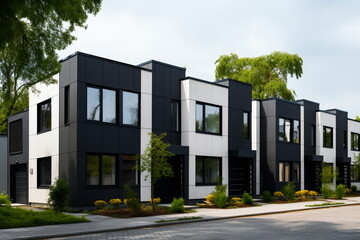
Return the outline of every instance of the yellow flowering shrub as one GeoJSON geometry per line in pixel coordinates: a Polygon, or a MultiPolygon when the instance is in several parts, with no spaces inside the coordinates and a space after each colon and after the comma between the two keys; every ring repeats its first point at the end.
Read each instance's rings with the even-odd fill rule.
{"type": "Polygon", "coordinates": [[[214,203],[215,195],[213,194],[209,194],[207,197],[206,195],[205,202],[210,205],[214,205],[214,203]]]}
{"type": "Polygon", "coordinates": [[[295,197],[305,197],[309,196],[309,191],[307,190],[303,190],[295,192],[295,197]]]}
{"type": "Polygon", "coordinates": [[[353,191],[349,188],[345,188],[344,193],[346,195],[351,193],[353,191]]]}
{"type": "Polygon", "coordinates": [[[118,206],[122,203],[121,199],[112,199],[108,202],[114,207],[120,207],[118,206]]]}
{"type": "Polygon", "coordinates": [[[230,201],[230,205],[234,205],[241,204],[241,198],[239,197],[232,197],[230,201]]]}
{"type": "Polygon", "coordinates": [[[309,191],[309,196],[311,196],[314,200],[318,194],[318,192],[314,191],[309,191]]]}
{"type": "Polygon", "coordinates": [[[278,200],[283,200],[284,198],[284,194],[280,191],[276,191],[278,192],[274,192],[274,197],[278,200]]]}
{"type": "Polygon", "coordinates": [[[102,200],[98,200],[94,202],[94,204],[97,209],[101,209],[105,207],[108,203],[106,201],[102,200]]]}
{"type": "Polygon", "coordinates": [[[155,205],[160,204],[161,200],[160,198],[152,198],[154,199],[150,199],[150,203],[154,203],[155,205]]]}

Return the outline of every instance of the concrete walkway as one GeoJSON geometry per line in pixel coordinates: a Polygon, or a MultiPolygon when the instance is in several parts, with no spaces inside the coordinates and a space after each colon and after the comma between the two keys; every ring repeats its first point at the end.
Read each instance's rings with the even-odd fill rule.
{"type": "MultiPolygon", "coordinates": [[[[199,208],[193,213],[189,213],[170,215],[165,215],[148,217],[126,218],[125,219],[85,214],[72,214],[77,216],[81,216],[85,215],[91,222],[83,223],[56,225],[8,229],[0,230],[0,239],[35,239],[42,238],[61,237],[75,235],[121,230],[158,226],[182,223],[200,221],[218,220],[228,218],[254,216],[269,214],[316,209],[330,207],[339,207],[344,205],[337,205],[321,207],[307,207],[304,205],[320,204],[326,201],[315,201],[313,202],[307,202],[280,204],[264,204],[260,206],[234,209],[213,209],[199,208]],[[168,220],[181,218],[182,217],[202,217],[203,219],[192,220],[161,223],[155,223],[159,220],[168,220]]],[[[330,200],[326,202],[340,202],[345,203],[345,206],[350,205],[360,204],[360,197],[354,197],[340,200],[330,200]]]]}

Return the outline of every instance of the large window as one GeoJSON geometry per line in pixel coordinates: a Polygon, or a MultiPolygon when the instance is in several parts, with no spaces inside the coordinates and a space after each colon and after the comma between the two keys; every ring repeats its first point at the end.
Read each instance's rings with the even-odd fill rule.
{"type": "Polygon", "coordinates": [[[221,158],[211,157],[196,157],[196,184],[199,185],[214,185],[221,175],[220,173],[221,171],[221,158]]]}
{"type": "Polygon", "coordinates": [[[51,130],[51,99],[50,99],[38,104],[37,109],[38,123],[37,121],[38,129],[38,133],[46,132],[51,130]]]}
{"type": "Polygon", "coordinates": [[[360,150],[359,142],[360,134],[356,133],[351,133],[351,150],[358,151],[360,150]]]}
{"type": "Polygon", "coordinates": [[[360,182],[360,173],[359,169],[357,169],[355,165],[351,165],[351,170],[350,168],[351,174],[351,181],[354,182],[360,182]]]}
{"type": "Polygon", "coordinates": [[[123,124],[132,125],[138,125],[139,105],[139,94],[130,92],[123,91],[122,106],[123,104],[122,114],[123,112],[122,117],[123,117],[122,122],[123,124]]]}
{"type": "Polygon", "coordinates": [[[249,113],[247,112],[243,112],[243,138],[248,139],[250,138],[249,123],[249,113]]]}
{"type": "Polygon", "coordinates": [[[323,129],[323,147],[330,148],[334,147],[333,146],[333,128],[328,127],[324,126],[323,129]]]}
{"type": "Polygon", "coordinates": [[[300,180],[300,164],[297,162],[279,162],[279,175],[278,173],[279,179],[278,177],[279,182],[291,182],[289,181],[295,182],[299,182],[300,180]]]}
{"type": "Polygon", "coordinates": [[[174,131],[180,131],[180,105],[179,101],[173,100],[171,102],[171,130],[174,131]]]}
{"type": "Polygon", "coordinates": [[[126,185],[133,186],[138,185],[139,172],[138,170],[134,170],[134,168],[136,164],[136,156],[134,155],[122,155],[122,168],[123,184],[128,184],[126,185]]]}
{"type": "Polygon", "coordinates": [[[201,103],[197,103],[196,106],[196,130],[197,132],[215,134],[221,134],[221,108],[217,106],[209,105],[201,103]]]}
{"type": "Polygon", "coordinates": [[[288,142],[299,143],[300,141],[300,125],[298,120],[292,120],[281,118],[279,118],[279,125],[278,129],[279,133],[279,140],[281,141],[288,142]]]}
{"type": "Polygon", "coordinates": [[[110,123],[117,123],[117,93],[115,90],[103,89],[92,87],[87,87],[87,120],[100,121],[110,123]]]}
{"type": "Polygon", "coordinates": [[[9,123],[9,153],[12,154],[22,153],[23,151],[23,126],[22,119],[20,119],[9,123]]]}
{"type": "Polygon", "coordinates": [[[102,185],[104,186],[111,185],[109,186],[116,185],[116,156],[112,155],[104,155],[92,154],[88,154],[87,157],[87,164],[86,162],[87,170],[87,185],[92,186],[102,185]]]}
{"type": "Polygon", "coordinates": [[[38,180],[37,178],[38,184],[37,182],[38,187],[49,187],[51,184],[51,157],[47,157],[45,158],[41,158],[37,160],[37,164],[38,164],[37,168],[37,172],[38,180]]]}

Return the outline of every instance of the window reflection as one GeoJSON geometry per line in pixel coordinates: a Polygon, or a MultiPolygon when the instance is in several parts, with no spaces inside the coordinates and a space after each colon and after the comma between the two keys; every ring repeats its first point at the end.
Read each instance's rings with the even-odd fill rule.
{"type": "Polygon", "coordinates": [[[138,120],[139,102],[139,98],[137,93],[134,93],[123,91],[123,110],[122,108],[123,116],[122,114],[123,120],[123,124],[136,125],[138,125],[138,120]]]}
{"type": "Polygon", "coordinates": [[[89,87],[87,89],[87,118],[88,120],[92,120],[99,121],[100,119],[100,89],[89,87]]]}

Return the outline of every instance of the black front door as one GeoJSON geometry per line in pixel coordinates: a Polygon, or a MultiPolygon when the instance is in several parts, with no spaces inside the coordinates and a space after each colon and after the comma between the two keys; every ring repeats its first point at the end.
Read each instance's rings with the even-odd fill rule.
{"type": "Polygon", "coordinates": [[[253,182],[253,165],[252,163],[253,159],[249,158],[230,158],[229,165],[229,195],[232,196],[239,196],[246,192],[250,194],[253,194],[252,188],[253,182]]]}
{"type": "Polygon", "coordinates": [[[10,197],[14,203],[20,203],[27,204],[28,200],[28,179],[27,168],[27,164],[14,164],[16,165],[11,165],[10,172],[11,176],[10,181],[10,188],[11,186],[10,193],[10,197]]]}
{"type": "Polygon", "coordinates": [[[171,165],[173,169],[174,175],[173,177],[165,177],[158,180],[155,185],[155,191],[154,193],[155,197],[160,197],[162,203],[168,203],[172,202],[174,197],[176,198],[183,197],[184,197],[184,160],[182,156],[177,155],[168,159],[169,164],[171,165]]]}

